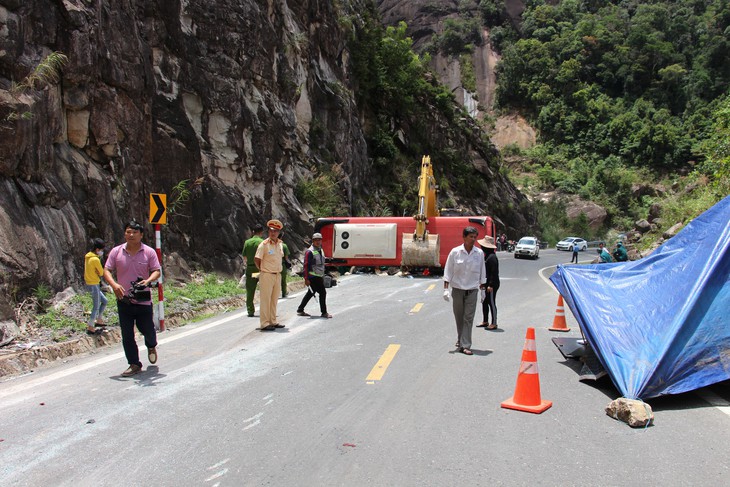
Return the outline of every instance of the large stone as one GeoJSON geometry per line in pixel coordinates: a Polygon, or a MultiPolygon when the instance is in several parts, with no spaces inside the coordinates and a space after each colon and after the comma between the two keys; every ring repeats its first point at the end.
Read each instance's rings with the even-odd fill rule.
{"type": "Polygon", "coordinates": [[[649,222],[654,223],[656,223],[656,220],[660,217],[662,210],[661,204],[655,203],[650,206],[648,218],[649,222]]]}
{"type": "Polygon", "coordinates": [[[649,426],[653,423],[654,417],[652,409],[650,405],[639,400],[632,400],[624,398],[620,398],[613,401],[606,406],[605,413],[615,419],[622,421],[635,428],[649,426]]]}
{"type": "Polygon", "coordinates": [[[58,310],[62,308],[68,304],[77,294],[73,287],[68,287],[55,295],[52,301],[52,305],[54,309],[58,310]]]}
{"type": "Polygon", "coordinates": [[[681,223],[677,223],[671,227],[667,230],[662,235],[664,239],[668,239],[676,235],[682,229],[684,225],[681,223]]]}
{"type": "Polygon", "coordinates": [[[645,219],[643,219],[636,222],[635,223],[635,227],[639,232],[644,233],[645,233],[651,230],[651,224],[645,219]]]}
{"type": "Polygon", "coordinates": [[[67,136],[69,143],[78,148],[82,148],[86,147],[89,137],[89,128],[90,112],[87,110],[67,110],[67,136]]]}
{"type": "Polygon", "coordinates": [[[164,280],[170,282],[168,281],[187,282],[192,274],[192,270],[184,258],[177,252],[163,252],[163,262],[164,280]]]}
{"type": "Polygon", "coordinates": [[[8,343],[14,339],[20,334],[20,330],[16,323],[10,320],[0,321],[0,347],[8,343]]]}
{"type": "Polygon", "coordinates": [[[536,132],[523,117],[516,115],[508,115],[499,117],[496,122],[494,132],[492,136],[492,141],[500,150],[507,146],[514,146],[522,149],[526,149],[535,145],[537,137],[536,132]]]}
{"type": "Polygon", "coordinates": [[[568,203],[566,210],[567,217],[571,219],[577,219],[581,214],[585,215],[588,221],[588,225],[593,229],[597,229],[601,227],[605,221],[607,216],[607,210],[593,202],[576,199],[568,203]]]}

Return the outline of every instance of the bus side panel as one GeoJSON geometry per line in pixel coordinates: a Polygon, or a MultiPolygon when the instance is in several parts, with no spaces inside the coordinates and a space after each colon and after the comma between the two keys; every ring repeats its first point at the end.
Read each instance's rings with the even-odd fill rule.
{"type": "Polygon", "coordinates": [[[440,236],[441,241],[439,261],[442,267],[444,267],[449,254],[453,248],[463,244],[463,229],[469,226],[476,228],[479,238],[488,235],[493,236],[493,227],[491,218],[482,216],[474,217],[465,216],[467,217],[439,217],[431,218],[433,225],[429,223],[429,232],[440,236]]]}
{"type": "MultiPolygon", "coordinates": [[[[361,266],[400,266],[402,259],[402,234],[412,235],[416,227],[416,221],[411,217],[343,217],[320,219],[317,224],[317,229],[323,236],[323,249],[334,265],[361,266]],[[376,238],[366,229],[388,224],[395,225],[395,246],[396,252],[394,258],[387,258],[393,253],[384,253],[382,247],[383,243],[373,244],[371,250],[366,247],[357,247],[357,252],[343,253],[343,249],[335,248],[348,240],[336,234],[346,228],[355,229],[363,235],[363,245],[369,238],[376,238]]],[[[472,226],[477,229],[479,238],[488,235],[494,237],[494,225],[491,217],[481,216],[431,217],[427,228],[429,233],[440,237],[440,245],[439,264],[443,267],[451,249],[463,243],[462,231],[465,227],[472,226]]],[[[393,238],[390,236],[382,238],[393,238]]]]}
{"type": "Polygon", "coordinates": [[[333,265],[380,266],[399,266],[401,262],[401,236],[404,231],[411,234],[415,231],[416,224],[412,217],[344,217],[340,218],[327,218],[318,220],[316,227],[323,237],[323,249],[333,265]],[[377,242],[372,244],[370,248],[364,246],[365,241],[373,239],[378,231],[383,231],[383,236],[389,242],[377,242]],[[353,234],[358,234],[358,238],[355,247],[351,247],[353,234]],[[348,239],[342,239],[342,231],[349,232],[348,239]],[[346,242],[348,249],[342,248],[346,242]]]}
{"type": "Polygon", "coordinates": [[[348,223],[344,224],[334,224],[333,250],[331,256],[336,259],[342,258],[346,259],[353,258],[393,260],[397,258],[397,237],[398,231],[396,223],[348,223]]]}

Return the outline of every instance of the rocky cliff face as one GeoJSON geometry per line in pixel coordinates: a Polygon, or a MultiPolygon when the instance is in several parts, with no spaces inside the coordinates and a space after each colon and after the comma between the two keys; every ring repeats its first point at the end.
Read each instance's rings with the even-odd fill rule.
{"type": "Polygon", "coordinates": [[[367,172],[365,142],[353,102],[332,92],[332,86],[347,81],[345,39],[337,21],[339,13],[329,1],[158,1],[0,1],[0,86],[3,97],[0,164],[1,208],[0,212],[2,285],[23,288],[35,282],[47,282],[56,289],[77,280],[86,243],[90,237],[101,237],[110,242],[120,242],[125,219],[147,220],[148,193],[168,193],[181,180],[195,181],[189,203],[171,216],[163,244],[207,268],[234,271],[240,264],[237,255],[253,223],[275,217],[286,221],[291,236],[309,234],[308,216],[293,194],[294,185],[322,160],[320,152],[308,145],[309,124],[316,118],[334,140],[332,160],[340,161],[347,176],[344,186],[361,184],[367,172]],[[20,81],[52,50],[68,55],[61,82],[18,97],[9,95],[10,81],[20,81]],[[7,120],[10,113],[28,113],[33,116],[7,120]]]}
{"type": "MultiPolygon", "coordinates": [[[[367,184],[370,168],[362,121],[353,99],[345,32],[340,21],[346,16],[352,19],[368,0],[333,2],[326,0],[62,0],[0,0],[0,253],[0,318],[11,315],[9,297],[17,298],[40,282],[57,289],[81,283],[82,260],[89,238],[100,237],[111,243],[120,242],[125,221],[134,218],[146,222],[150,193],[174,194],[171,190],[184,179],[191,198],[174,209],[162,234],[168,265],[183,259],[209,270],[240,272],[240,249],[253,224],[275,216],[286,222],[288,243],[296,253],[311,230],[310,216],[294,195],[296,184],[324,165],[337,165],[341,188],[350,204],[367,184]],[[69,57],[58,82],[42,83],[24,92],[12,91],[12,83],[24,80],[47,55],[57,50],[69,57]],[[313,126],[327,134],[327,146],[312,144],[309,133],[313,126]]],[[[503,180],[492,163],[476,161],[505,187],[504,205],[524,199],[503,180]]]]}
{"type": "MultiPolygon", "coordinates": [[[[476,81],[476,91],[470,92],[463,87],[463,67],[459,58],[436,53],[432,57],[432,69],[439,77],[439,81],[451,89],[459,103],[476,119],[493,116],[495,91],[497,83],[495,69],[500,57],[491,46],[489,29],[484,29],[481,33],[482,43],[475,46],[470,58],[471,65],[476,81]]],[[[477,7],[479,2],[467,3],[456,0],[442,0],[437,4],[430,0],[378,0],[378,5],[385,24],[394,25],[403,20],[408,24],[408,32],[414,42],[414,49],[423,50],[430,42],[435,34],[443,34],[444,22],[448,19],[455,19],[470,15],[482,19],[477,7]],[[472,9],[468,12],[463,12],[464,8],[472,9]]],[[[535,144],[536,134],[524,119],[515,114],[496,117],[495,127],[487,133],[498,148],[513,144],[525,148],[535,144]]],[[[512,24],[518,29],[521,22],[521,15],[525,8],[525,0],[503,0],[504,9],[512,24]]]]}

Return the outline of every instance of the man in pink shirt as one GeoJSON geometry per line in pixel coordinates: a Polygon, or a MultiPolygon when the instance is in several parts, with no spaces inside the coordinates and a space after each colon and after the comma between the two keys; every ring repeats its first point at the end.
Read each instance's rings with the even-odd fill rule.
{"type": "Polygon", "coordinates": [[[139,352],[135,339],[134,324],[144,337],[150,363],[154,364],[157,360],[157,340],[153,317],[151,294],[147,288],[150,283],[159,279],[161,267],[155,250],[142,243],[144,227],[133,220],[125,226],[125,243],[113,248],[110,253],[105,264],[104,279],[112,288],[116,296],[123,346],[129,366],[121,376],[132,376],[142,371],[142,364],[139,359],[139,352]],[[116,273],[116,281],[111,273],[116,273]]]}

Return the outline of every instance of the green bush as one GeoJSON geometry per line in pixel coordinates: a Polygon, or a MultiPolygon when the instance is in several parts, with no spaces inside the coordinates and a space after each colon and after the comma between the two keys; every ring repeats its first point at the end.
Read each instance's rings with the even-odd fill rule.
{"type": "Polygon", "coordinates": [[[295,188],[295,195],[302,204],[310,206],[315,216],[319,217],[334,216],[347,210],[338,186],[335,182],[334,178],[329,174],[321,174],[310,180],[301,179],[295,188]]]}
{"type": "Polygon", "coordinates": [[[432,41],[434,48],[448,56],[456,56],[472,53],[475,45],[481,45],[482,41],[481,32],[481,26],[479,20],[475,18],[466,19],[462,18],[449,18],[444,21],[444,27],[442,33],[433,35],[432,41]]]}
{"type": "Polygon", "coordinates": [[[471,54],[463,54],[459,57],[459,61],[461,76],[461,82],[464,89],[469,92],[474,93],[477,91],[476,76],[471,54]]]}

